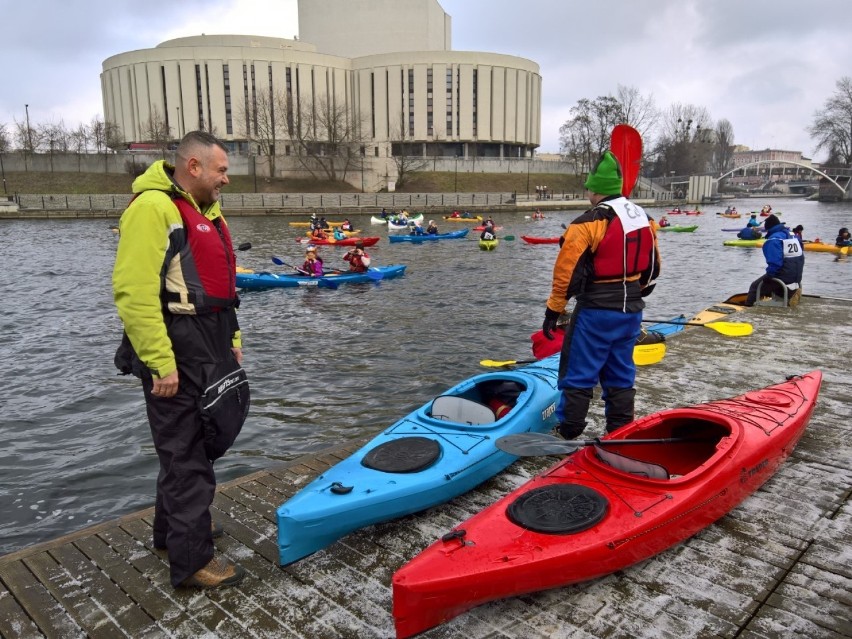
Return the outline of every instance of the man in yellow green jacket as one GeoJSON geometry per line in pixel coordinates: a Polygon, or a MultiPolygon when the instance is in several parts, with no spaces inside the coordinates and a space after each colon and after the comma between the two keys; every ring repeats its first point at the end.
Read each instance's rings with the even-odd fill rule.
{"type": "Polygon", "coordinates": [[[236,263],[230,234],[218,202],[220,189],[228,183],[228,150],[212,135],[197,130],[186,135],[177,148],[175,166],[158,160],[133,182],[134,198],[121,217],[119,228],[120,235],[113,275],[114,300],[126,333],[116,355],[116,365],[124,374],[132,373],[142,380],[148,419],[160,464],[155,509],[153,546],[167,550],[173,586],[215,587],[238,584],[244,574],[242,567],[214,554],[213,537],[222,534],[222,529],[212,522],[210,511],[216,485],[213,462],[227,451],[237,437],[249,409],[249,389],[242,363],[241,337],[236,315],[236,263]]]}

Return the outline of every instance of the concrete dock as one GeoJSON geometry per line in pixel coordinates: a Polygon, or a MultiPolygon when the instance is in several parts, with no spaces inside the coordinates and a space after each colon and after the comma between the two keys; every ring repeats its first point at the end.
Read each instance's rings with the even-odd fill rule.
{"type": "MultiPolygon", "coordinates": [[[[831,326],[832,345],[818,345],[811,335],[789,331],[788,309],[753,309],[749,317],[769,340],[784,335],[786,348],[767,351],[760,368],[778,371],[771,384],[788,374],[821,368],[825,376],[816,411],[797,449],[765,485],[731,512],[689,540],[631,568],[591,582],[484,605],[420,635],[430,639],[640,638],[835,639],[852,637],[852,391],[849,383],[850,305],[803,304],[795,312],[813,325],[831,326]],[[783,357],[795,356],[793,371],[783,357]]],[[[175,590],[169,585],[167,561],[152,548],[150,509],[0,557],[0,636],[11,638],[50,637],[263,637],[316,639],[394,637],[390,583],[395,570],[435,539],[552,463],[554,458],[523,459],[480,487],[440,507],[356,532],[318,553],[284,568],[277,565],[275,508],[315,476],[356,449],[352,446],[315,453],[219,486],[213,515],[226,531],[215,547],[244,566],[249,574],[240,587],[211,591],[175,590]]],[[[748,386],[752,372],[743,369],[743,343],[700,329],[671,341],[664,361],[644,369],[638,381],[638,413],[737,394],[765,383],[748,386]],[[665,396],[659,389],[680,382],[687,375],[716,384],[665,396]]]]}

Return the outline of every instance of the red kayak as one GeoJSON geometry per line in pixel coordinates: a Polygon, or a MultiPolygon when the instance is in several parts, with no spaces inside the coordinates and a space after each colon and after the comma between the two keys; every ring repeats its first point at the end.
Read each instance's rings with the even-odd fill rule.
{"type": "Polygon", "coordinates": [[[296,242],[317,245],[353,246],[360,242],[366,247],[373,246],[379,241],[380,237],[365,237],[361,238],[357,237],[351,237],[340,240],[336,240],[332,238],[326,239],[325,240],[312,238],[296,238],[296,242]]]}
{"type": "MultiPolygon", "coordinates": [[[[485,602],[594,579],[643,561],[690,537],[730,511],[765,482],[790,454],[802,435],[815,406],[823,374],[818,370],[779,384],[732,398],[688,407],[668,409],[637,420],[602,439],[589,442],[540,475],[455,528],[397,571],[393,578],[393,613],[398,639],[409,637],[446,621],[485,602]],[[602,444],[614,441],[673,439],[677,441],[602,444]]],[[[564,446],[569,442],[550,438],[564,446]]]]}
{"type": "Polygon", "coordinates": [[[560,238],[559,236],[553,237],[537,237],[521,235],[521,239],[530,244],[558,244],[560,238]]]}

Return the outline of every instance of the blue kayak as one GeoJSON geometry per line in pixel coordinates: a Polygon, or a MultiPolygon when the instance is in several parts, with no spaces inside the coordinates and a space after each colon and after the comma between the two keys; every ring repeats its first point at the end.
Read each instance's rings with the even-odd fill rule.
{"type": "Polygon", "coordinates": [[[346,272],[338,273],[331,273],[322,277],[311,277],[290,272],[284,273],[259,272],[251,273],[236,273],[236,287],[243,289],[262,289],[287,287],[315,287],[336,289],[339,284],[346,283],[357,283],[379,281],[383,279],[389,279],[404,275],[406,265],[389,265],[387,266],[371,267],[367,272],[359,273],[346,272]]]}
{"type": "Polygon", "coordinates": [[[500,437],[511,433],[548,432],[556,425],[555,411],[560,392],[557,388],[559,354],[520,368],[476,375],[454,386],[393,424],[349,457],[330,468],[277,508],[279,556],[281,565],[289,564],[320,550],[356,529],[426,509],[445,502],[470,490],[509,466],[517,457],[498,450],[493,443],[500,437]]]}
{"type": "Polygon", "coordinates": [[[453,239],[466,237],[470,229],[463,229],[457,231],[428,235],[430,234],[416,235],[390,235],[388,240],[392,243],[404,242],[421,243],[425,241],[431,241],[445,239],[453,239]]]}

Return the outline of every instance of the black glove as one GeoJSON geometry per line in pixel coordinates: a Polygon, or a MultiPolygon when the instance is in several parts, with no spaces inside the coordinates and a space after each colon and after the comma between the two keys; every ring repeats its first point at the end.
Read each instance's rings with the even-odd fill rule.
{"type": "Polygon", "coordinates": [[[545,338],[552,341],[554,338],[552,333],[557,327],[557,321],[561,314],[559,312],[551,310],[548,306],[545,312],[545,318],[542,325],[542,331],[545,338]]]}
{"type": "Polygon", "coordinates": [[[641,297],[645,297],[651,294],[653,291],[657,283],[653,283],[641,289],[640,294],[641,297]]]}

